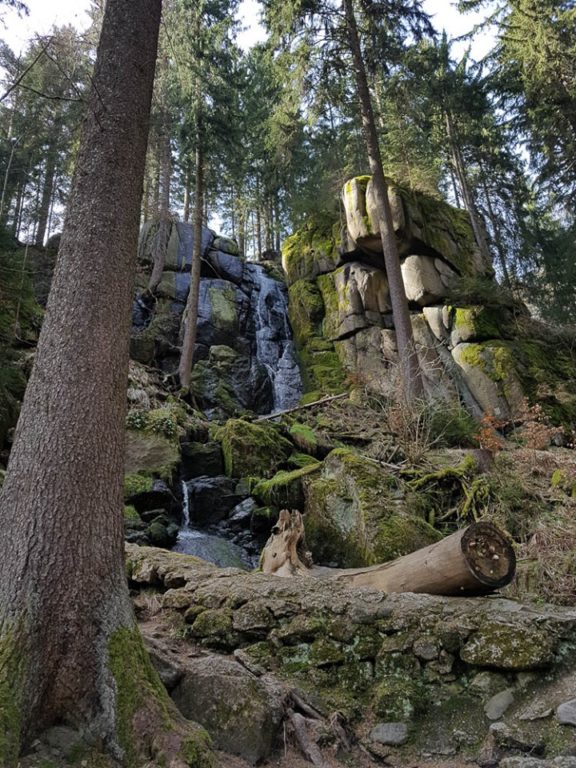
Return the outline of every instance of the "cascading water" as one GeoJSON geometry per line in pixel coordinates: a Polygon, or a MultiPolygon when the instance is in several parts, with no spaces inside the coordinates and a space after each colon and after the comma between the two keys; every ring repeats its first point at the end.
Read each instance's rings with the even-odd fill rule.
{"type": "MultiPolygon", "coordinates": [[[[182,522],[176,543],[171,551],[192,555],[222,567],[234,567],[242,569],[248,569],[254,567],[254,559],[239,546],[221,535],[191,526],[190,517],[190,492],[187,481],[181,480],[182,492],[182,522]]],[[[195,481],[189,481],[191,485],[195,481]]]]}
{"type": "Polygon", "coordinates": [[[283,284],[269,276],[261,265],[249,264],[245,268],[250,274],[254,287],[252,293],[251,306],[255,331],[255,349],[258,362],[265,367],[272,384],[273,392],[273,411],[283,410],[297,405],[302,392],[302,382],[288,319],[288,299],[286,290],[283,284]]]}

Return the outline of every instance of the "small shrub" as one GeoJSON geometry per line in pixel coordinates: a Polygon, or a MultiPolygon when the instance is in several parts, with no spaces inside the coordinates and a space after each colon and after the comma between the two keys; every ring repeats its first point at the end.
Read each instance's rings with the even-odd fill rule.
{"type": "Polygon", "coordinates": [[[148,424],[148,415],[144,410],[134,409],[128,412],[126,419],[126,428],[134,430],[141,431],[145,430],[148,424]]]}
{"type": "Polygon", "coordinates": [[[431,407],[430,418],[430,433],[436,444],[442,447],[478,447],[477,433],[478,429],[478,423],[465,409],[458,405],[436,405],[431,407]]]}

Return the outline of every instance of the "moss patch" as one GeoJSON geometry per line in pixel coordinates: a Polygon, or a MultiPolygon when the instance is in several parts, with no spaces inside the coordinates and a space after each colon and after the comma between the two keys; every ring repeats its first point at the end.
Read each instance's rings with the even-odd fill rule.
{"type": "Polygon", "coordinates": [[[268,480],[258,481],[252,485],[251,492],[265,505],[278,508],[283,507],[298,509],[302,509],[304,504],[304,491],[303,484],[308,478],[319,470],[321,463],[315,464],[291,471],[281,471],[268,480]]]}
{"type": "Polygon", "coordinates": [[[328,271],[336,265],[339,257],[338,248],[340,241],[340,224],[332,220],[310,217],[302,228],[284,241],[282,248],[282,262],[289,286],[298,280],[315,277],[322,272],[328,271]]]}
{"type": "Polygon", "coordinates": [[[124,476],[124,498],[128,499],[138,494],[150,492],[153,486],[153,480],[151,476],[135,473],[124,476]]]}
{"type": "Polygon", "coordinates": [[[21,720],[22,716],[19,696],[24,675],[24,661],[21,653],[17,650],[19,645],[14,629],[5,628],[0,639],[0,764],[4,766],[16,765],[20,749],[21,720]]]}
{"type": "Polygon", "coordinates": [[[246,477],[251,476],[268,477],[284,462],[293,449],[288,440],[280,435],[277,428],[267,423],[257,424],[238,419],[229,419],[219,433],[223,451],[225,471],[228,476],[235,477],[246,477]]]}

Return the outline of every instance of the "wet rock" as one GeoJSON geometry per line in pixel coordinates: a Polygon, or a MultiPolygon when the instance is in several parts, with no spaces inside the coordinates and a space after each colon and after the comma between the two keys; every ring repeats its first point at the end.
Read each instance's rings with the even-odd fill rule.
{"type": "Polygon", "coordinates": [[[191,514],[191,522],[201,527],[211,524],[215,524],[227,517],[231,510],[243,499],[235,493],[236,483],[233,479],[223,476],[211,477],[202,476],[186,482],[189,498],[191,514]]]}
{"type": "Polygon", "coordinates": [[[249,526],[251,518],[257,506],[253,498],[248,498],[236,505],[230,514],[228,521],[231,527],[236,528],[240,527],[240,528],[249,526]]]}
{"type": "Polygon", "coordinates": [[[219,443],[213,442],[203,443],[195,442],[186,442],[181,444],[182,464],[181,470],[184,477],[191,478],[204,475],[215,476],[224,474],[224,469],[222,453],[219,443]]]}
{"type": "Polygon", "coordinates": [[[175,510],[178,506],[174,495],[166,483],[166,482],[160,479],[156,479],[152,481],[152,487],[148,490],[139,492],[126,498],[127,503],[133,505],[141,516],[148,511],[161,509],[170,511],[175,510]]]}

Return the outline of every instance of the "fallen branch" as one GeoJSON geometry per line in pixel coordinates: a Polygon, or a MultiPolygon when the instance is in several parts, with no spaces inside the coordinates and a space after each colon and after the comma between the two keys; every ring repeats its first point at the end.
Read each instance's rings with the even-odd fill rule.
{"type": "Polygon", "coordinates": [[[296,738],[304,756],[317,768],[330,768],[329,764],[325,761],[317,744],[311,737],[308,731],[308,726],[311,721],[299,714],[293,711],[288,711],[288,718],[293,727],[296,738]]]}
{"type": "Polygon", "coordinates": [[[349,393],[343,393],[338,395],[328,396],[316,401],[288,409],[277,411],[273,413],[258,417],[255,421],[260,421],[269,420],[283,415],[318,406],[341,399],[347,398],[349,393]]]}

